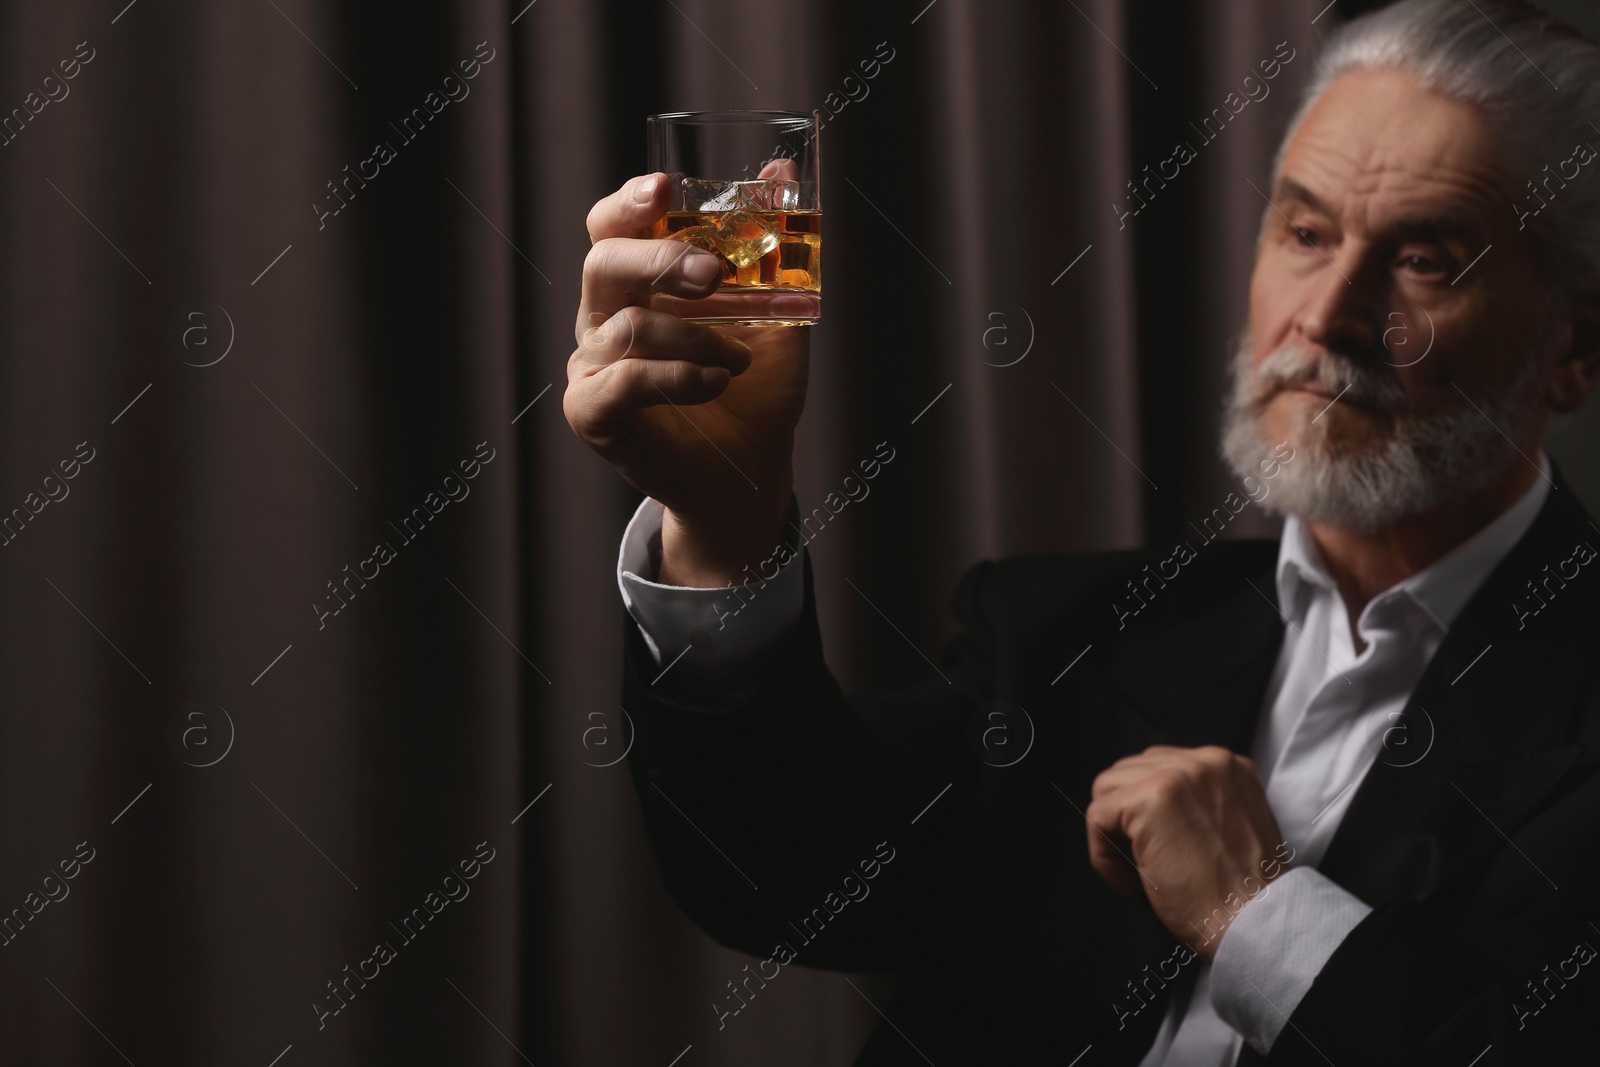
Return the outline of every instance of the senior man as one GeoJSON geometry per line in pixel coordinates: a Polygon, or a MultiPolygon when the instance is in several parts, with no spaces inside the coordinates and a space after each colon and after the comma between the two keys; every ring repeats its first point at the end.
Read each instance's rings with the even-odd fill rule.
{"type": "Polygon", "coordinates": [[[941,680],[903,691],[844,694],[822,658],[809,557],[796,543],[791,448],[806,389],[805,330],[709,330],[648,309],[651,292],[703,296],[715,282],[709,256],[641,238],[666,205],[660,174],[637,178],[595,205],[565,411],[576,433],[647,496],[625,531],[617,576],[627,610],[624,697],[638,734],[630,759],[656,858],[679,905],[718,941],[762,958],[707,998],[721,1028],[791,964],[907,975],[857,1064],[1544,1064],[1600,1062],[1600,1039],[1585,1022],[1600,999],[1600,766],[1599,530],[1540,447],[1549,424],[1581,406],[1600,372],[1600,175],[1584,169],[1600,140],[1600,49],[1521,2],[1404,0],[1333,34],[1274,166],[1221,447],[1244,492],[1287,515],[1279,541],[1209,542],[1210,527],[1177,548],[984,560],[965,572],[953,598],[962,629],[940,658],[941,680]],[[1027,759],[987,759],[968,740],[992,721],[1033,727],[1027,759]],[[785,543],[780,572],[753,569],[785,543]]]}

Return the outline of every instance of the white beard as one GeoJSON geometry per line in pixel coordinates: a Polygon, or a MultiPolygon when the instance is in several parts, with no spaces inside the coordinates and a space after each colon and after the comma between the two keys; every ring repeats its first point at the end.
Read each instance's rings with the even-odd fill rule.
{"type": "Polygon", "coordinates": [[[1336,395],[1349,386],[1344,396],[1376,408],[1395,419],[1389,439],[1351,455],[1329,437],[1330,422],[1308,404],[1297,405],[1287,436],[1294,458],[1280,464],[1271,493],[1261,503],[1269,511],[1300,516],[1301,520],[1369,533],[1404,516],[1417,514],[1440,502],[1479,490],[1499,475],[1518,451],[1501,429],[1516,437],[1537,414],[1537,398],[1543,383],[1543,368],[1535,346],[1509,390],[1473,404],[1465,399],[1422,421],[1412,416],[1401,386],[1370,367],[1333,352],[1321,353],[1299,342],[1290,342],[1270,355],[1253,374],[1250,331],[1244,330],[1237,343],[1231,369],[1233,387],[1224,409],[1221,454],[1238,477],[1260,479],[1264,460],[1275,459],[1276,442],[1265,437],[1257,396],[1272,383],[1317,381],[1336,395]]]}

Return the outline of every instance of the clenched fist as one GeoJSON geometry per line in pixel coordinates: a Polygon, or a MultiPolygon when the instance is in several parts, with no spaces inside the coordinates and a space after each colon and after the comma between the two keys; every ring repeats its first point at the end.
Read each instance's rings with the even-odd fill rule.
{"type": "Polygon", "coordinates": [[[1186,748],[1158,745],[1117,761],[1093,780],[1091,803],[1085,811],[1090,862],[1115,890],[1128,896],[1142,889],[1166,928],[1207,960],[1214,955],[1226,925],[1247,901],[1285,871],[1294,851],[1283,840],[1253,760],[1218,746],[1186,748]]]}

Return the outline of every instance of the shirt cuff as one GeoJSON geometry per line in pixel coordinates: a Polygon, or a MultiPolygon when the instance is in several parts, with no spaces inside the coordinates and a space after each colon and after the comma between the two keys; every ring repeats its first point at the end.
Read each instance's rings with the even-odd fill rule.
{"type": "Polygon", "coordinates": [[[1273,879],[1264,891],[1241,908],[1224,933],[1211,963],[1212,1005],[1217,1015],[1264,1057],[1325,964],[1352,930],[1374,909],[1312,867],[1296,867],[1273,879]]]}
{"type": "MultiPolygon", "coordinates": [[[[649,496],[640,503],[624,532],[618,558],[617,581],[626,610],[637,624],[655,665],[675,674],[674,685],[731,695],[759,685],[759,666],[801,615],[804,602],[802,555],[792,536],[755,567],[750,580],[738,586],[703,588],[665,585],[654,580],[659,573],[660,539],[664,505],[649,496]]],[[[789,518],[797,516],[797,503],[791,498],[789,518]]]]}

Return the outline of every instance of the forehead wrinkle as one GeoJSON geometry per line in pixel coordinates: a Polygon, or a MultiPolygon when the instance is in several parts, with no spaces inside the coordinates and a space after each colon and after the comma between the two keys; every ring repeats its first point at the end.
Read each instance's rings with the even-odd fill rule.
{"type": "Polygon", "coordinates": [[[1474,221],[1485,230],[1490,228],[1489,212],[1494,202],[1507,200],[1492,161],[1484,172],[1443,162],[1435,164],[1397,157],[1381,145],[1359,144],[1356,150],[1320,141],[1315,132],[1304,141],[1298,141],[1284,166],[1283,177],[1304,185],[1336,212],[1342,224],[1361,233],[1415,219],[1447,220],[1456,217],[1474,221]]]}
{"type": "Polygon", "coordinates": [[[1386,70],[1360,70],[1345,75],[1331,87],[1302,125],[1286,155],[1283,174],[1308,186],[1332,207],[1341,211],[1343,224],[1365,230],[1380,211],[1387,223],[1424,216],[1470,215],[1485,230],[1494,229],[1492,211],[1496,203],[1513,204],[1519,182],[1488,120],[1475,108],[1421,87],[1408,75],[1386,70]]]}

